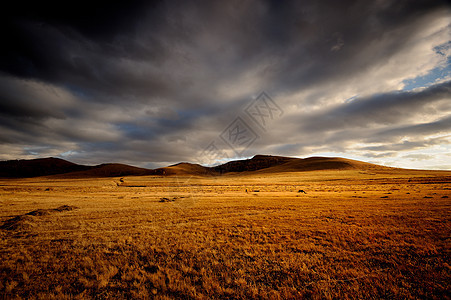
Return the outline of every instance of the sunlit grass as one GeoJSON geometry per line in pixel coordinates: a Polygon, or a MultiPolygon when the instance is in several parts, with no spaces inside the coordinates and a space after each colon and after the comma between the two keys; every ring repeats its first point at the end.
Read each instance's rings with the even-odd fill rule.
{"type": "Polygon", "coordinates": [[[13,229],[1,229],[0,291],[2,296],[10,298],[70,299],[101,298],[154,298],[158,299],[265,298],[277,299],[296,298],[399,298],[447,298],[450,290],[450,199],[450,174],[443,172],[401,172],[390,174],[371,174],[354,171],[325,171],[273,175],[231,176],[205,178],[195,177],[126,177],[122,184],[118,178],[89,180],[34,179],[0,182],[1,223],[38,209],[54,209],[66,204],[78,208],[70,211],[55,211],[42,215],[27,215],[24,225],[13,229]],[[169,202],[159,202],[164,197],[177,199],[169,202]]]}

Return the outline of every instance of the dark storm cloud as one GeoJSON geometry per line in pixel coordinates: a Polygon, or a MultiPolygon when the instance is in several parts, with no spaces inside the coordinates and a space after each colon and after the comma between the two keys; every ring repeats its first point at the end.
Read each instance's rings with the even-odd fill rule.
{"type": "Polygon", "coordinates": [[[413,142],[407,141],[399,143],[386,145],[382,146],[366,147],[361,149],[361,150],[378,151],[397,151],[408,150],[424,148],[428,146],[440,144],[442,142],[439,138],[431,141],[419,141],[413,142]]]}
{"type": "Polygon", "coordinates": [[[286,10],[291,12],[284,19],[283,26],[279,27],[280,35],[287,37],[276,42],[278,46],[274,53],[278,59],[276,64],[269,68],[275,88],[284,91],[332,80],[341,80],[350,76],[354,76],[366,69],[385,64],[393,56],[403,50],[410,41],[412,36],[426,23],[431,21],[434,17],[426,13],[441,4],[439,2],[407,1],[381,1],[377,2],[349,1],[344,3],[340,1],[333,2],[317,2],[306,5],[300,2],[286,10]]]}
{"type": "Polygon", "coordinates": [[[180,96],[176,89],[187,89],[193,80],[219,81],[237,75],[250,68],[262,65],[266,66],[257,73],[265,82],[265,88],[286,91],[322,81],[326,81],[335,76],[346,76],[371,65],[384,62],[405,45],[413,33],[428,20],[428,11],[438,7],[440,3],[428,1],[400,1],[377,3],[329,1],[312,3],[292,2],[281,3],[263,2],[254,2],[250,4],[213,2],[195,5],[184,2],[168,2],[148,8],[139,2],[125,5],[84,6],[80,4],[54,8],[33,4],[22,17],[20,7],[15,8],[20,17],[15,18],[3,27],[13,44],[3,50],[1,63],[2,69],[12,74],[45,80],[66,86],[75,87],[92,98],[99,99],[103,96],[117,94],[141,96],[145,95],[180,96]],[[178,71],[194,73],[178,75],[178,71]],[[403,27],[408,21],[409,28],[403,27]],[[165,65],[169,61],[175,65],[165,65]],[[377,39],[383,40],[375,45],[377,39]]]}
{"type": "MultiPolygon", "coordinates": [[[[349,80],[360,78],[365,81],[367,77],[410,48],[418,33],[449,9],[445,1],[425,1],[198,1],[132,1],[103,4],[73,1],[56,4],[45,1],[26,3],[18,2],[2,12],[0,31],[5,46],[0,48],[0,140],[6,150],[28,146],[44,149],[40,154],[70,152],[72,157],[84,162],[109,159],[126,162],[193,160],[196,150],[218,135],[256,93],[265,90],[274,95],[292,95],[304,89],[316,89],[313,96],[281,102],[281,106],[295,103],[322,104],[330,93],[324,86],[339,90],[349,80]]],[[[374,140],[389,140],[404,134],[411,134],[417,125],[431,134],[441,126],[436,119],[420,126],[411,120],[423,112],[430,116],[447,107],[443,100],[449,97],[450,87],[448,81],[417,92],[371,94],[344,105],[328,105],[313,116],[299,115],[284,119],[291,131],[259,141],[254,146],[279,148],[281,154],[311,147],[323,147],[327,143],[345,151],[349,143],[358,138],[367,139],[370,131],[374,140]]]]}
{"type": "MultiPolygon", "coordinates": [[[[61,97],[58,96],[56,91],[49,93],[45,90],[50,87],[44,85],[40,86],[32,82],[21,80],[17,80],[0,75],[0,94],[2,98],[0,104],[0,115],[3,115],[4,117],[17,118],[24,120],[38,120],[48,118],[63,118],[64,116],[60,109],[64,106],[67,101],[67,98],[62,101],[61,97]]],[[[66,97],[71,95],[66,93],[66,97]]]]}
{"type": "Polygon", "coordinates": [[[317,113],[297,114],[283,119],[285,131],[292,134],[288,137],[284,135],[276,136],[266,143],[281,146],[275,147],[276,152],[291,155],[298,153],[321,152],[337,152],[358,151],[363,157],[380,158],[394,156],[395,151],[403,151],[428,148],[433,146],[449,144],[451,121],[450,113],[451,83],[449,81],[416,91],[395,92],[375,95],[367,98],[358,98],[349,103],[341,104],[329,109],[324,109],[317,113]],[[363,143],[377,145],[363,147],[355,145],[363,143]]]}
{"type": "MultiPolygon", "coordinates": [[[[278,150],[283,152],[290,148],[295,152],[304,147],[313,146],[329,145],[329,149],[345,149],[347,144],[351,142],[380,143],[395,143],[403,138],[409,137],[422,140],[424,136],[448,132],[451,127],[451,118],[449,117],[451,93],[451,82],[447,81],[418,91],[395,92],[375,95],[367,98],[358,98],[349,103],[342,104],[328,109],[323,109],[315,113],[303,113],[285,117],[282,121],[287,132],[294,133],[288,140],[285,135],[280,134],[280,139],[275,139],[271,142],[278,143],[295,141],[295,144],[281,146],[278,150]],[[448,116],[437,119],[440,113],[448,116]],[[431,121],[421,121],[425,118],[431,121]]],[[[365,148],[362,150],[382,150],[383,146],[379,148],[365,148]]],[[[403,149],[407,149],[409,143],[405,143],[403,149]]],[[[388,144],[387,151],[391,148],[392,144],[388,144]]]]}
{"type": "Polygon", "coordinates": [[[410,125],[406,126],[401,126],[386,130],[379,131],[374,137],[369,137],[366,142],[375,142],[383,140],[386,141],[390,141],[405,137],[412,136],[424,136],[433,134],[444,133],[449,132],[451,127],[451,117],[447,117],[431,122],[427,123],[410,125]]]}
{"type": "MultiPolygon", "coordinates": [[[[307,123],[302,127],[306,131],[324,131],[340,129],[361,127],[368,128],[379,125],[396,125],[400,123],[408,121],[409,119],[416,118],[427,115],[436,115],[439,111],[437,104],[441,102],[444,105],[448,105],[447,109],[450,110],[451,85],[451,81],[435,85],[420,91],[413,91],[388,93],[377,95],[364,99],[357,99],[347,104],[331,109],[303,118],[302,122],[307,123]]],[[[434,126],[431,123],[430,127],[434,126]]],[[[391,132],[395,133],[393,129],[391,132]]]]}

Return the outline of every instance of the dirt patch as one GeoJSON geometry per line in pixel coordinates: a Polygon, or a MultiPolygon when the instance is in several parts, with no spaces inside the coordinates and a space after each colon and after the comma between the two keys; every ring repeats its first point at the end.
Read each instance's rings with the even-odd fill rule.
{"type": "Polygon", "coordinates": [[[78,207],[66,205],[64,205],[54,209],[40,209],[29,212],[23,215],[20,215],[7,220],[4,223],[0,228],[6,230],[28,230],[36,226],[35,221],[37,217],[49,215],[53,213],[56,213],[78,209],[78,207]]]}
{"type": "Polygon", "coordinates": [[[50,209],[40,209],[36,210],[26,213],[26,215],[33,216],[41,216],[48,215],[50,214],[52,210],[50,209]]]}
{"type": "Polygon", "coordinates": [[[168,197],[164,197],[160,198],[159,202],[174,202],[177,198],[178,197],[166,198],[168,197]]]}
{"type": "Polygon", "coordinates": [[[0,228],[6,230],[28,230],[34,227],[35,225],[34,221],[34,217],[27,215],[22,215],[9,219],[6,221],[4,223],[0,228]]]}
{"type": "Polygon", "coordinates": [[[58,212],[70,211],[78,208],[78,207],[66,205],[64,205],[54,209],[40,209],[32,211],[28,213],[25,214],[27,215],[38,216],[42,216],[47,215],[58,212]]]}
{"type": "Polygon", "coordinates": [[[79,208],[75,206],[63,205],[55,209],[52,209],[57,212],[71,211],[79,208]]]}
{"type": "Polygon", "coordinates": [[[169,197],[171,198],[165,197],[161,197],[159,201],[160,202],[175,202],[176,200],[186,198],[183,196],[176,196],[174,197],[169,197]]]}

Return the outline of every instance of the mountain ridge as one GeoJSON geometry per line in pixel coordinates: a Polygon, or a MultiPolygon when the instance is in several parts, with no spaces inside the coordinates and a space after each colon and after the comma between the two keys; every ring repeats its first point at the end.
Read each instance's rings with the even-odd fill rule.
{"type": "Polygon", "coordinates": [[[24,159],[20,160],[16,160],[0,161],[0,177],[7,178],[22,178],[44,176],[54,175],[67,173],[88,170],[89,166],[76,164],[60,158],[49,157],[47,158],[40,158],[29,160],[24,159]]]}
{"type": "Polygon", "coordinates": [[[269,173],[292,172],[322,170],[342,170],[351,169],[374,170],[387,170],[396,168],[387,167],[360,161],[336,157],[318,157],[298,158],[268,155],[260,155],[260,154],[248,159],[234,160],[217,166],[209,167],[187,162],[182,162],[165,167],[154,169],[149,169],[116,163],[108,163],[92,166],[78,164],[59,158],[52,157],[27,160],[20,160],[0,161],[0,178],[25,178],[43,176],[60,176],[74,178],[136,176],[154,175],[165,176],[177,175],[208,176],[215,176],[225,174],[257,172],[255,173],[269,173]]]}

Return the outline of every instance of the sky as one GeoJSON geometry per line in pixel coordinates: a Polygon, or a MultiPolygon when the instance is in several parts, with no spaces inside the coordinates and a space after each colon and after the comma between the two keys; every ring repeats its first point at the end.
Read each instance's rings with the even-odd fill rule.
{"type": "Polygon", "coordinates": [[[114,162],[153,168],[184,161],[209,165],[260,154],[300,157],[321,156],[345,157],[394,167],[451,170],[451,7],[448,2],[431,0],[313,1],[129,1],[98,4],[93,1],[64,1],[57,4],[46,1],[16,2],[0,13],[0,54],[0,160],[27,159],[52,156],[83,164],[114,162]]]}

